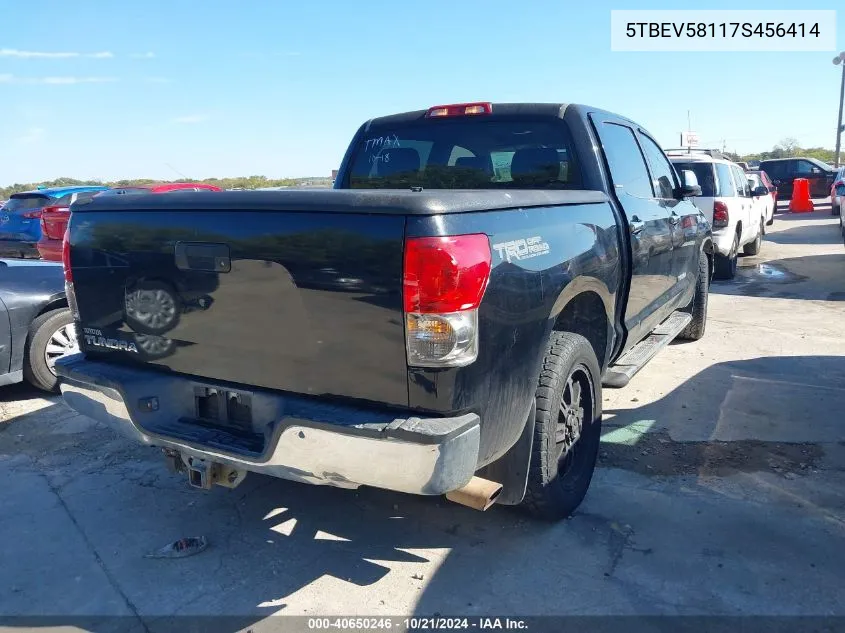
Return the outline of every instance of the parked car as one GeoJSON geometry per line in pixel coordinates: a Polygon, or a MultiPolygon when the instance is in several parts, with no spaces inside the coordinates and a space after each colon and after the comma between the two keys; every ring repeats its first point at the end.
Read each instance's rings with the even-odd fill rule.
{"type": "Polygon", "coordinates": [[[40,258],[46,261],[61,261],[61,244],[70,211],[70,205],[76,202],[87,200],[108,190],[106,188],[84,191],[72,191],[52,201],[41,209],[40,214],[41,236],[36,245],[40,258]]]}
{"type": "Polygon", "coordinates": [[[236,486],[250,470],[308,483],[354,488],[365,485],[447,498],[483,510],[492,503],[521,504],[541,518],[561,519],[581,504],[592,477],[601,436],[602,386],[621,387],[671,339],[698,340],[705,332],[713,248],[708,221],[689,197],[702,193],[691,172],[679,177],[657,142],[642,127],[619,115],[579,105],[478,103],[445,106],[373,119],[359,128],[344,157],[333,190],[230,192],[117,200],[115,195],[101,195],[73,210],[65,250],[66,277],[76,311],[82,353],[58,362],[66,404],[143,442],[165,449],[166,459],[196,487],[236,486]],[[158,270],[173,266],[222,279],[209,310],[170,319],[173,301],[147,307],[166,316],[171,328],[158,334],[158,341],[178,343],[152,360],[140,353],[138,335],[122,316],[126,299],[140,283],[161,283],[158,270]],[[303,287],[315,271],[355,281],[355,293],[340,283],[303,287]],[[132,267],[142,256],[162,262],[132,267]],[[111,263],[115,251],[128,261],[111,263]]]}
{"type": "Polygon", "coordinates": [[[816,198],[823,198],[828,196],[837,172],[827,164],[814,158],[785,158],[760,161],[760,170],[765,171],[777,187],[779,198],[785,200],[791,199],[794,180],[798,178],[804,178],[809,181],[810,195],[816,198]]]}
{"type": "Polygon", "coordinates": [[[153,193],[186,192],[213,191],[218,192],[223,190],[218,186],[201,183],[179,182],[172,182],[171,183],[145,184],[110,188],[108,195],[131,195],[153,193]]]}
{"type": "Polygon", "coordinates": [[[75,202],[82,202],[89,199],[95,195],[122,195],[195,191],[221,191],[220,187],[198,183],[167,183],[163,184],[139,185],[127,187],[120,187],[98,191],[68,194],[43,209],[41,215],[41,228],[42,236],[37,245],[38,251],[42,259],[49,261],[61,261],[62,241],[67,225],[71,210],[69,206],[75,202]]]}
{"type": "Polygon", "coordinates": [[[751,170],[748,163],[746,162],[737,162],[736,164],[740,166],[743,170],[747,172],[751,170]]]}
{"type": "Polygon", "coordinates": [[[0,212],[0,257],[39,257],[37,244],[41,237],[41,225],[40,220],[43,208],[58,200],[75,193],[107,190],[105,186],[85,186],[45,188],[13,194],[0,212]]]}
{"type": "Polygon", "coordinates": [[[746,171],[746,176],[750,184],[753,196],[755,205],[759,206],[763,211],[766,226],[772,225],[774,221],[774,217],[777,207],[777,189],[768,177],[765,172],[757,171],[746,171]]]}
{"type": "Polygon", "coordinates": [[[845,166],[844,166],[837,169],[830,192],[831,200],[831,213],[835,216],[842,216],[843,203],[845,203],[845,166]]]}
{"type": "Polygon", "coordinates": [[[777,213],[777,209],[778,191],[777,187],[766,172],[758,169],[753,169],[746,172],[750,176],[757,176],[761,182],[758,186],[761,184],[767,188],[772,197],[774,205],[774,212],[777,213]]]}
{"type": "Polygon", "coordinates": [[[760,252],[767,222],[771,211],[761,199],[769,193],[764,187],[753,191],[743,169],[731,161],[702,154],[685,154],[670,154],[670,159],[676,169],[692,171],[696,176],[703,194],[695,198],[695,203],[712,225],[715,256],[715,276],[720,279],[731,279],[735,277],[740,249],[747,255],[756,255],[760,252]]]}
{"type": "Polygon", "coordinates": [[[74,322],[65,297],[64,278],[61,265],[32,259],[0,259],[0,386],[25,381],[44,391],[58,391],[54,362],[61,357],[79,352],[74,322]]]}

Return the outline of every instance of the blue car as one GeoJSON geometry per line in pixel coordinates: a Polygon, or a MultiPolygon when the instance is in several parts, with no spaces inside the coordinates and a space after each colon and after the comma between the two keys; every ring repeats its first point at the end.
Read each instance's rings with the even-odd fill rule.
{"type": "Polygon", "coordinates": [[[13,194],[0,211],[0,257],[38,257],[37,244],[41,237],[41,215],[42,209],[67,196],[74,198],[73,194],[106,190],[106,186],[85,185],[64,187],[46,188],[13,194]]]}

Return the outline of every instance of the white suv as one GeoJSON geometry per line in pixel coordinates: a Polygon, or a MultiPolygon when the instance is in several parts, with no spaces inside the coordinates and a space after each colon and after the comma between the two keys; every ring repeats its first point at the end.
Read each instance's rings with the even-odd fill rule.
{"type": "Polygon", "coordinates": [[[714,276],[720,279],[731,279],[736,275],[738,253],[741,248],[746,255],[757,255],[760,251],[768,213],[761,197],[770,193],[753,190],[747,176],[740,166],[726,159],[708,154],[674,150],[666,153],[678,173],[687,170],[694,172],[702,189],[702,195],[693,199],[696,205],[711,223],[716,254],[714,276]]]}

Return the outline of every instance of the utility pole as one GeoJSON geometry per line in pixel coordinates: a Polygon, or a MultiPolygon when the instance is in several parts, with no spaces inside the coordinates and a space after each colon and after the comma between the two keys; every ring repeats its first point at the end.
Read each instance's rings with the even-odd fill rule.
{"type": "Polygon", "coordinates": [[[835,65],[842,65],[842,73],[837,127],[835,151],[835,166],[838,168],[840,164],[841,135],[843,126],[843,101],[845,101],[845,52],[842,52],[832,60],[835,65]]]}

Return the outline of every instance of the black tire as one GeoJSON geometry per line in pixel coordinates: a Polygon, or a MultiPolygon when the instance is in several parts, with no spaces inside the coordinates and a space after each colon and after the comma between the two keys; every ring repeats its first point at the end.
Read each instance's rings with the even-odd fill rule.
{"type": "Polygon", "coordinates": [[[47,344],[55,333],[73,322],[72,315],[68,309],[62,308],[45,313],[34,320],[30,327],[24,354],[23,374],[26,381],[36,388],[45,391],[54,393],[58,391],[58,379],[49,366],[46,359],[47,344]]]}
{"type": "Polygon", "coordinates": [[[717,279],[724,280],[730,280],[735,277],[737,268],[737,259],[739,240],[739,233],[736,233],[732,247],[731,254],[727,256],[719,254],[715,254],[714,269],[714,275],[717,279]]]}
{"type": "Polygon", "coordinates": [[[602,401],[600,369],[593,348],[583,336],[566,332],[553,332],[543,364],[536,392],[536,417],[527,489],[522,506],[535,517],[553,521],[564,519],[573,513],[585,497],[594,472],[601,436],[602,401]],[[578,410],[580,410],[580,435],[571,431],[579,424],[578,410]],[[572,415],[567,417],[565,410],[568,404],[581,406],[569,408],[572,415]],[[578,402],[573,402],[577,383],[578,402]]]}
{"type": "Polygon", "coordinates": [[[765,223],[763,218],[761,218],[759,227],[758,234],[754,241],[744,246],[743,249],[744,254],[748,256],[754,256],[759,254],[762,247],[765,223]]]}
{"type": "Polygon", "coordinates": [[[698,276],[695,288],[695,293],[691,302],[683,311],[692,315],[692,320],[678,336],[678,340],[695,341],[700,340],[705,334],[706,327],[710,280],[710,272],[709,261],[705,253],[701,252],[699,257],[698,276]]]}

